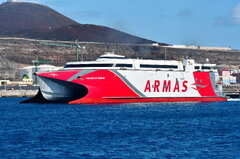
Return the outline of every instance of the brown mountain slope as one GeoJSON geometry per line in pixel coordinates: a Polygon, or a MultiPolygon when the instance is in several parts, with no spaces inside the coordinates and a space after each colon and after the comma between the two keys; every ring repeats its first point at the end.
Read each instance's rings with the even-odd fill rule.
{"type": "Polygon", "coordinates": [[[40,39],[51,40],[70,40],[68,41],[76,40],[88,42],[102,42],[119,43],[142,44],[151,43],[155,43],[154,41],[134,36],[117,30],[106,27],[95,25],[87,25],[80,24],[70,19],[48,7],[41,5],[33,3],[17,2],[11,3],[7,2],[0,5],[0,36],[19,37],[40,39]]]}
{"type": "Polygon", "coordinates": [[[93,25],[85,24],[76,24],[74,25],[64,26],[59,28],[43,29],[35,29],[23,31],[17,32],[19,33],[13,33],[23,37],[30,37],[36,39],[48,39],[55,40],[72,41],[76,40],[86,42],[97,42],[118,43],[139,44],[143,44],[156,43],[153,41],[141,38],[110,28],[102,26],[93,25]]]}
{"type": "Polygon", "coordinates": [[[7,2],[0,5],[0,27],[1,31],[5,30],[6,31],[17,31],[31,29],[40,29],[52,27],[60,27],[69,25],[73,24],[77,24],[77,22],[75,22],[50,8],[45,6],[33,3],[18,2],[10,3],[7,2]]]}

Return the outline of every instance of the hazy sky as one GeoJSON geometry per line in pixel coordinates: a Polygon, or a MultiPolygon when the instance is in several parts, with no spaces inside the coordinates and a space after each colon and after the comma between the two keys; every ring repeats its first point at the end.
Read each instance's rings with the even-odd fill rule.
{"type": "MultiPolygon", "coordinates": [[[[25,0],[25,1],[39,3],[50,7],[82,24],[93,24],[106,26],[120,30],[131,34],[160,42],[179,45],[183,44],[188,45],[214,46],[221,47],[231,47],[234,49],[240,49],[240,0],[25,0]]],[[[5,0],[0,0],[1,3],[5,0]]]]}

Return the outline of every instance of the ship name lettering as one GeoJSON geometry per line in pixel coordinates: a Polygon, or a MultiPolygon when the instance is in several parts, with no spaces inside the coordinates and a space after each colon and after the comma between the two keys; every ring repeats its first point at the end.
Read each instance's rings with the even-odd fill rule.
{"type": "Polygon", "coordinates": [[[99,79],[101,80],[106,78],[104,77],[88,77],[85,79],[91,80],[93,80],[96,79],[94,80],[99,79]]]}
{"type": "Polygon", "coordinates": [[[172,82],[172,80],[164,80],[162,81],[158,80],[154,80],[152,83],[150,80],[147,80],[145,87],[144,92],[186,92],[188,89],[188,81],[186,81],[186,80],[180,83],[177,78],[175,82],[172,82]]]}

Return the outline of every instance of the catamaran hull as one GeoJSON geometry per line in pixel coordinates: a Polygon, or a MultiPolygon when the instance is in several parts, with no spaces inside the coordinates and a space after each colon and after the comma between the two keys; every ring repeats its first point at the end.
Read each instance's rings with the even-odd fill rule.
{"type": "Polygon", "coordinates": [[[38,74],[41,96],[41,98],[49,102],[63,102],[71,104],[86,104],[109,103],[127,103],[150,102],[195,102],[218,101],[226,101],[226,98],[221,97],[220,88],[216,84],[214,72],[202,72],[160,71],[117,70],[73,70],[71,71],[64,71],[45,73],[38,74]]]}

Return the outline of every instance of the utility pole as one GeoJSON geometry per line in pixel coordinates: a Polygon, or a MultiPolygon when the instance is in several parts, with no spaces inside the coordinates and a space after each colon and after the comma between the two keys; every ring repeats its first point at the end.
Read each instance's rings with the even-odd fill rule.
{"type": "Polygon", "coordinates": [[[166,60],[167,48],[165,46],[164,55],[164,60],[166,60]]]}
{"type": "MultiPolygon", "coordinates": [[[[37,56],[36,54],[36,59],[31,62],[35,65],[35,73],[39,72],[38,71],[38,68],[39,64],[45,63],[49,63],[52,61],[47,61],[39,60],[38,54],[37,56]]],[[[37,77],[35,74],[35,84],[39,83],[37,81],[37,77]]]]}

